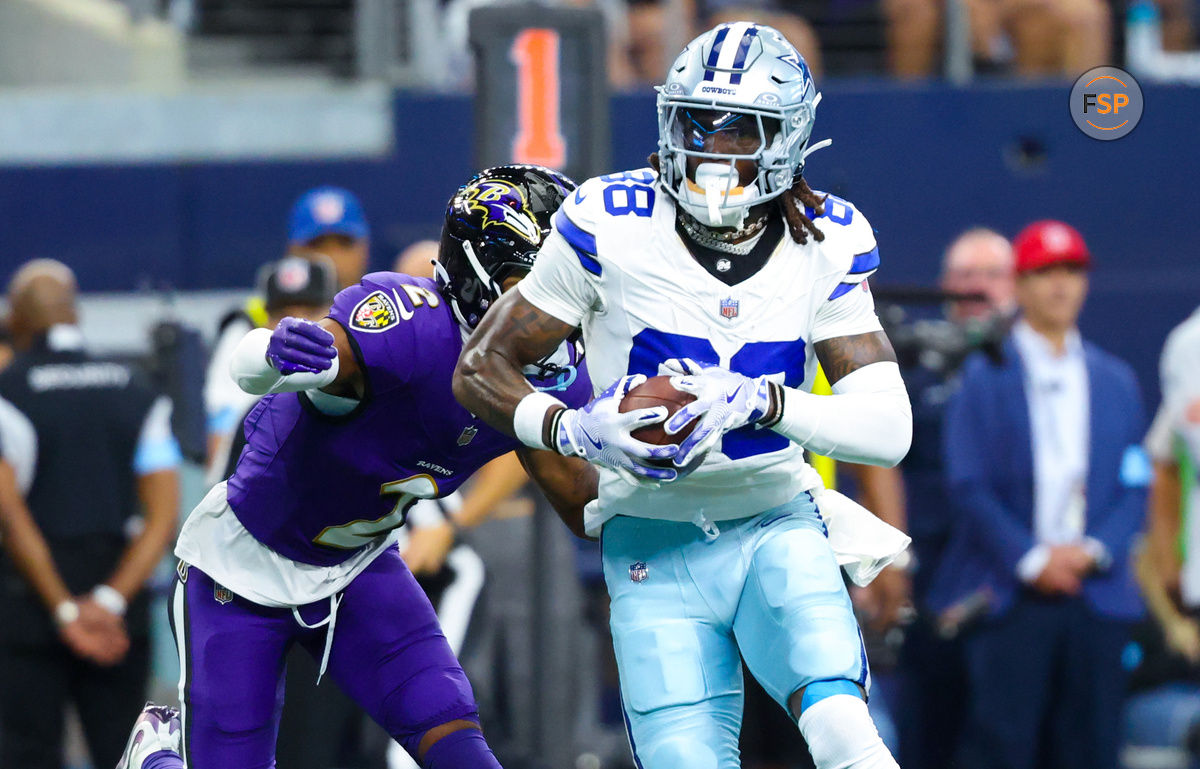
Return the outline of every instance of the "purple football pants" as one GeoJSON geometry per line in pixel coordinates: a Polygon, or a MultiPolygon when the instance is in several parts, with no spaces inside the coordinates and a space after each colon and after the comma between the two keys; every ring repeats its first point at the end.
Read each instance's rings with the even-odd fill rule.
{"type": "MultiPolygon", "coordinates": [[[[296,622],[290,609],[265,608],[230,593],[197,568],[188,567],[176,584],[171,617],[181,664],[182,751],[190,769],[269,769],[275,766],[275,747],[284,695],[284,662],[287,651],[297,641],[319,661],[326,643],[326,627],[307,629],[296,622]]],[[[395,739],[414,755],[423,733],[436,726],[457,719],[478,720],[476,703],[466,676],[442,634],[433,608],[394,548],[385,551],[345,589],[337,615],[327,674],[395,739]]],[[[299,608],[305,624],[312,625],[328,617],[331,602],[324,600],[299,608]]]]}

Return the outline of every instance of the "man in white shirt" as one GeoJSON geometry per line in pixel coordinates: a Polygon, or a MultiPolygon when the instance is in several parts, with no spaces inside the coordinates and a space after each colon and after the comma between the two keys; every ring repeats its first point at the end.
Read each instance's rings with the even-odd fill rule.
{"type": "Polygon", "coordinates": [[[1029,225],[1015,240],[1019,316],[999,364],[978,356],[965,364],[961,391],[951,400],[946,419],[944,448],[948,490],[957,515],[955,542],[946,568],[960,596],[986,589],[992,597],[989,616],[965,639],[972,695],[968,730],[969,766],[1028,769],[1040,766],[1115,769],[1124,677],[1120,658],[1142,606],[1132,579],[1128,545],[1142,524],[1149,465],[1139,443],[1143,428],[1140,394],[1131,368],[1081,339],[1076,323],[1087,293],[1091,257],[1080,233],[1062,222],[1046,221],[1029,225]]]}

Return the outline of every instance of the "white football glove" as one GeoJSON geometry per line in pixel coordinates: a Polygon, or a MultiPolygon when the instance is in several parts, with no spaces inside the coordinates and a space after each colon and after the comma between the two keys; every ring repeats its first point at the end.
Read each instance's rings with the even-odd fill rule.
{"type": "Polygon", "coordinates": [[[696,395],[696,400],[683,406],[664,423],[664,431],[670,435],[676,434],[695,418],[701,418],[694,430],[679,445],[679,450],[674,456],[673,465],[679,468],[698,466],[703,457],[725,433],[744,426],[758,423],[773,412],[772,385],[765,375],[755,379],[712,365],[700,364],[689,358],[673,358],[663,364],[672,374],[672,384],[678,389],[696,395]]]}
{"type": "Polygon", "coordinates": [[[612,469],[628,482],[642,485],[673,481],[679,476],[676,469],[649,466],[638,460],[670,460],[679,448],[675,445],[658,446],[640,441],[631,436],[632,430],[662,422],[668,416],[666,407],[658,406],[621,413],[618,406],[627,392],[647,380],[643,374],[622,377],[593,400],[581,408],[560,411],[552,428],[554,448],[563,455],[581,457],[591,463],[612,469]]]}

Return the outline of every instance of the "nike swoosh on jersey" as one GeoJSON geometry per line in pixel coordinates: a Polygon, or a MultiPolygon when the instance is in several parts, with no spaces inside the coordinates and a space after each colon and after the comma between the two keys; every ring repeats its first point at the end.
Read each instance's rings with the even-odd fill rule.
{"type": "Polygon", "coordinates": [[[582,188],[576,190],[574,197],[574,202],[576,205],[581,204],[586,197],[583,193],[582,188]]]}

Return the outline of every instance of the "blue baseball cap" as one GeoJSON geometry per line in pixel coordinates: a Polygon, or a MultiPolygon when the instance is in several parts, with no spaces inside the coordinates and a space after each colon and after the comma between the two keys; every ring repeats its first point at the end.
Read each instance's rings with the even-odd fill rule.
{"type": "Polygon", "coordinates": [[[296,202],[291,211],[289,226],[289,240],[294,243],[304,243],[327,234],[340,234],[356,239],[366,239],[369,235],[369,229],[362,206],[354,194],[345,189],[331,186],[323,186],[308,191],[296,202]]]}

